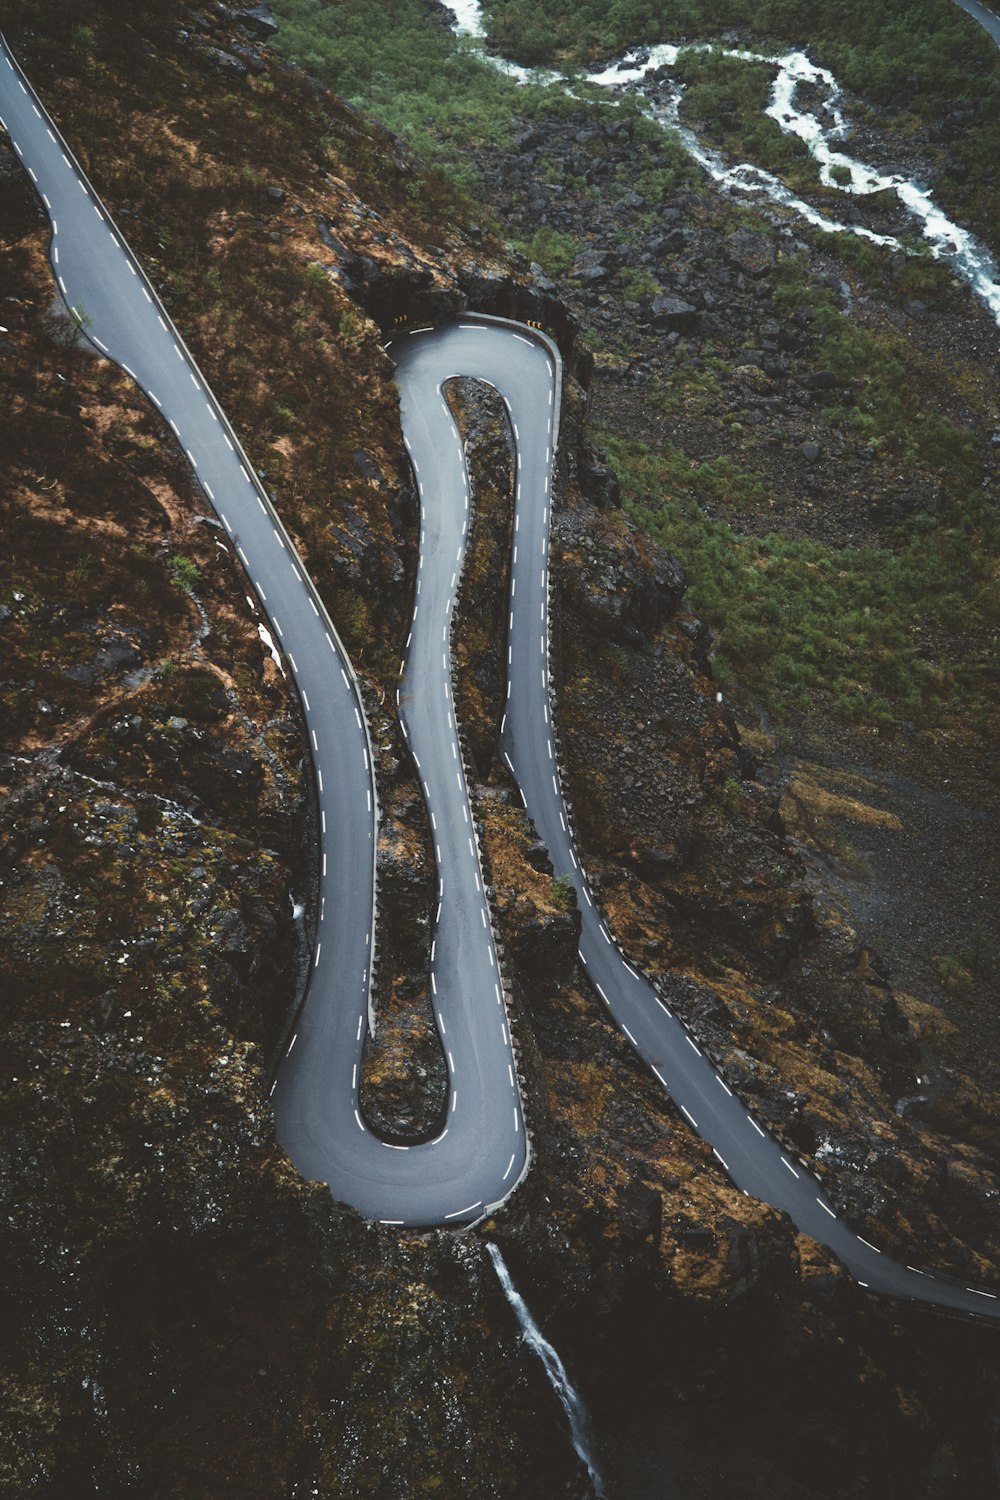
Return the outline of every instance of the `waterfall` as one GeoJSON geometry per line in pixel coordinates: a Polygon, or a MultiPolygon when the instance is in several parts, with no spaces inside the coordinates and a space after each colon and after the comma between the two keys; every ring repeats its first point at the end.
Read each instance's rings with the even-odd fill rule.
{"type": "Polygon", "coordinates": [[[571,1382],[557,1352],[544,1337],[523,1299],[513,1284],[509,1271],[498,1246],[488,1241],[486,1246],[507,1299],[514,1311],[526,1342],[539,1358],[567,1416],[574,1448],[587,1469],[597,1500],[607,1500],[606,1491],[592,1452],[587,1414],[581,1399],[571,1382]]]}

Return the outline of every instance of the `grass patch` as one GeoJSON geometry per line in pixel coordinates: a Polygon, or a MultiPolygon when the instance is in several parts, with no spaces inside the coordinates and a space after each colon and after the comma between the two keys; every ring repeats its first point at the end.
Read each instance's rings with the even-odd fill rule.
{"type": "Polygon", "coordinates": [[[680,470],[682,456],[657,454],[641,443],[604,430],[599,440],[618,470],[626,509],[653,537],[676,554],[689,574],[691,606],[710,623],[718,637],[717,676],[728,691],[748,690],[763,698],[778,715],[818,706],[842,720],[887,729],[909,722],[924,727],[958,726],[985,734],[996,728],[1000,658],[987,627],[1000,625],[1000,582],[996,569],[997,524],[987,513],[956,505],[937,518],[922,516],[898,531],[894,546],[842,549],[780,535],[748,536],[705,514],[697,485],[703,468],[680,470]]]}
{"type": "Polygon", "coordinates": [[[570,236],[547,225],[541,225],[529,240],[522,241],[519,245],[530,261],[537,262],[545,273],[551,276],[563,276],[569,272],[581,247],[570,236]]]}
{"type": "Polygon", "coordinates": [[[408,141],[425,160],[447,167],[451,176],[467,189],[475,190],[476,178],[466,154],[470,146],[501,143],[512,135],[511,114],[524,103],[516,84],[487,65],[430,16],[422,0],[398,0],[380,10],[378,26],[373,26],[370,0],[344,0],[333,6],[318,0],[275,0],[273,11],[282,24],[274,45],[352,103],[368,110],[408,141]]]}

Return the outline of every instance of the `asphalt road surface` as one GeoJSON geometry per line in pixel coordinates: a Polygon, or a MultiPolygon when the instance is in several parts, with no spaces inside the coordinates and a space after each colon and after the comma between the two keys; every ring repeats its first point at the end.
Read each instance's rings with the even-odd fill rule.
{"type": "Polygon", "coordinates": [[[449,589],[464,541],[467,493],[457,488],[462,467],[458,444],[426,459],[429,475],[441,464],[442,494],[452,500],[426,519],[432,537],[448,533],[449,559],[425,555],[420,575],[425,609],[415,618],[409,670],[426,689],[407,711],[412,742],[436,797],[445,807],[436,837],[441,855],[441,909],[432,979],[450,1076],[446,1116],[435,1140],[413,1148],[386,1145],[364,1125],[358,1103],[364,1035],[370,1021],[377,804],[367,723],[354,674],[331,621],[247,457],[187,348],[68,147],[4,45],[0,59],[0,116],[51,217],[53,272],[68,309],[76,309],[84,336],[137,381],[169,425],[246,569],[258,607],[300,695],[311,747],[320,832],[318,922],[308,990],[272,1093],[278,1137],[299,1170],[369,1217],[409,1225],[459,1223],[477,1218],[513,1190],[527,1166],[528,1153],[507,1019],[450,704],[445,631],[450,618],[449,589]]]}
{"type": "Polygon", "coordinates": [[[1000,15],[993,9],[977,0],[956,0],[956,3],[989,32],[996,44],[1000,47],[1000,15]]]}
{"type": "Polygon", "coordinates": [[[551,346],[534,336],[475,321],[416,333],[391,345],[404,395],[404,424],[416,407],[431,414],[443,381],[455,374],[474,376],[495,386],[505,402],[517,451],[515,514],[510,581],[507,699],[500,744],[539,835],[548,848],[555,872],[572,880],[582,912],[581,961],[591,984],[619,1028],[666,1089],[689,1125],[712,1146],[722,1167],[739,1188],[786,1211],[800,1229],[833,1250],[865,1288],[996,1318],[1000,1309],[993,1295],[929,1277],[922,1268],[901,1266],[859,1237],[837,1213],[808,1165],[784,1150],[750,1115],[664,1000],[622,954],[597,907],[580,864],[561,787],[551,716],[549,684],[549,572],[550,474],[557,429],[556,357],[551,346]]]}
{"type": "Polygon", "coordinates": [[[997,1296],[898,1264],[856,1234],[836,1211],[806,1163],[789,1154],[753,1119],[647,979],[629,963],[606,926],[579,863],[561,787],[549,694],[549,532],[553,457],[558,440],[561,367],[553,344],[534,332],[480,317],[403,336],[390,345],[401,393],[403,425],[421,496],[421,556],[412,630],[400,681],[400,712],[424,789],[438,859],[439,899],[430,985],[450,1075],[445,1113],[435,1139],[408,1147],[383,1142],[364,1125],[357,1101],[364,1033],[369,1017],[377,817],[371,748],[357,683],[331,623],[262,487],[198,369],[104,208],[4,46],[0,51],[0,116],[51,217],[53,269],[66,304],[82,313],[87,337],[136,379],[169,424],[242,560],[300,694],[312,750],[320,824],[320,906],[310,985],[273,1092],[279,1137],[298,1169],[371,1218],[411,1226],[474,1222],[503,1200],[527,1169],[529,1153],[478,850],[454,721],[449,642],[468,526],[469,484],[459,436],[441,391],[452,375],[474,376],[495,386],[507,406],[517,453],[515,517],[511,564],[507,696],[501,747],[556,871],[572,879],[583,916],[580,956],[587,975],[609,1014],[738,1187],[785,1210],[799,1228],[832,1249],[865,1288],[963,1313],[1000,1319],[997,1296]]]}

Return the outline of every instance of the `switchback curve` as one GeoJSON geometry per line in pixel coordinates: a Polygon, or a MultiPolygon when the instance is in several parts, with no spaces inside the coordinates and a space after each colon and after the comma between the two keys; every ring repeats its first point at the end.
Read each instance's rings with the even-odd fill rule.
{"type": "Polygon", "coordinates": [[[613,1019],[738,1186],[786,1211],[799,1228],[831,1248],[866,1288],[908,1300],[1000,1321],[997,1296],[899,1265],[853,1232],[837,1213],[804,1162],[793,1160],[749,1114],[657,991],[619,952],[578,862],[560,781],[551,715],[548,666],[549,546],[552,460],[558,432],[558,355],[542,336],[479,318],[393,343],[403,401],[404,427],[422,493],[421,588],[427,583],[425,622],[413,629],[400,702],[434,822],[439,804],[459,853],[454,882],[440,861],[454,915],[438,959],[465,993],[457,996],[468,1034],[450,1038],[449,1127],[432,1142],[404,1149],[380,1141],[364,1126],[357,1108],[358,1071],[370,998],[377,810],[370,743],[360,693],[346,653],[268,498],[202,375],[116,227],[0,37],[0,119],[52,217],[52,265],[67,305],[87,308],[87,337],[140,384],[171,426],[232,539],[283,647],[300,694],[311,742],[322,831],[319,927],[306,1003],[275,1086],[279,1135],[300,1167],[367,1215],[399,1224],[471,1223],[504,1199],[527,1167],[528,1153],[501,990],[483,983],[496,961],[474,835],[459,831],[471,812],[456,749],[429,704],[435,687],[450,704],[448,652],[452,606],[467,532],[468,476],[440,387],[450,375],[472,375],[495,386],[505,399],[518,452],[503,753],[556,866],[571,872],[583,914],[580,961],[613,1019]],[[501,1099],[511,1124],[497,1133],[492,1124],[501,1099]],[[456,787],[437,788],[439,754],[456,787]],[[469,1086],[458,1096],[458,1069],[469,1066],[469,1086]],[[495,1062],[508,1053],[507,1093],[495,1062]]]}

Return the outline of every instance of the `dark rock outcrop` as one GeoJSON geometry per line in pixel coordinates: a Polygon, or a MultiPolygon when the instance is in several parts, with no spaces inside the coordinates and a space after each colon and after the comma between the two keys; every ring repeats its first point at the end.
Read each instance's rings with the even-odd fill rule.
{"type": "Polygon", "coordinates": [[[247,6],[239,6],[232,11],[233,19],[247,30],[254,34],[262,41],[269,41],[279,30],[279,23],[266,3],[247,6]]]}
{"type": "Polygon", "coordinates": [[[553,535],[561,556],[573,559],[573,566],[562,571],[573,607],[596,628],[610,632],[614,637],[635,642],[643,640],[679,608],[687,583],[678,563],[622,517],[614,532],[602,533],[585,510],[557,513],[553,535]]]}
{"type": "Polygon", "coordinates": [[[689,334],[698,330],[700,320],[698,310],[690,303],[676,296],[658,295],[652,299],[650,306],[650,315],[656,327],[666,332],[689,334]]]}

